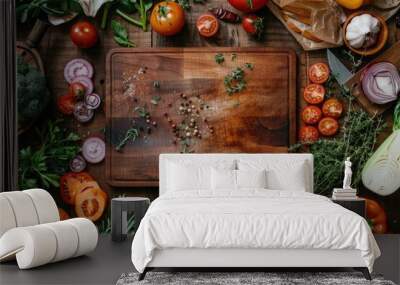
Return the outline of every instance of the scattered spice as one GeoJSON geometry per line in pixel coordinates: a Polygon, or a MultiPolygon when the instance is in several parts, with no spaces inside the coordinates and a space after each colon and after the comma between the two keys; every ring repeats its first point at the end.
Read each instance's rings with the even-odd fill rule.
{"type": "Polygon", "coordinates": [[[161,88],[160,87],[160,82],[158,81],[154,81],[153,83],[153,87],[157,89],[161,88]]]}

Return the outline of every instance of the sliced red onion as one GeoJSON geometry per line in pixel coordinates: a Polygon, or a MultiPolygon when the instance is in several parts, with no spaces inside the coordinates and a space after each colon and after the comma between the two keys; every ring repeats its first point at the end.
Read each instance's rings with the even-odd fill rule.
{"type": "Polygon", "coordinates": [[[88,109],[86,105],[82,102],[79,102],[75,104],[74,111],[74,115],[77,120],[82,123],[84,123],[88,122],[92,119],[94,115],[94,111],[92,109],[88,109]]]}
{"type": "Polygon", "coordinates": [[[72,172],[79,172],[83,171],[86,167],[87,165],[86,160],[80,155],[76,155],[72,160],[71,158],[70,165],[69,165],[72,172]]]}
{"type": "Polygon", "coordinates": [[[90,78],[94,77],[93,76],[94,71],[93,66],[86,60],[81,58],[77,58],[72,60],[67,63],[64,69],[64,74],[65,80],[69,83],[71,83],[74,79],[78,77],[83,76],[90,78]]]}
{"type": "Polygon", "coordinates": [[[98,163],[102,161],[105,157],[105,142],[101,139],[97,137],[90,137],[85,140],[82,146],[82,154],[86,160],[90,163],[98,163]]]}
{"type": "Polygon", "coordinates": [[[101,99],[99,95],[95,93],[91,93],[93,94],[87,95],[85,97],[85,103],[87,107],[87,108],[92,109],[96,109],[100,106],[101,102],[101,99]]]}
{"type": "Polygon", "coordinates": [[[365,95],[371,102],[378,104],[385,104],[397,100],[397,96],[400,91],[400,78],[399,73],[396,67],[392,63],[386,62],[380,62],[374,64],[367,68],[363,74],[361,79],[362,83],[362,88],[365,95]]]}
{"type": "Polygon", "coordinates": [[[70,83],[76,83],[76,82],[80,83],[85,86],[86,90],[85,92],[85,96],[93,93],[94,87],[93,83],[91,79],[85,76],[79,76],[81,77],[77,77],[70,83]]]}

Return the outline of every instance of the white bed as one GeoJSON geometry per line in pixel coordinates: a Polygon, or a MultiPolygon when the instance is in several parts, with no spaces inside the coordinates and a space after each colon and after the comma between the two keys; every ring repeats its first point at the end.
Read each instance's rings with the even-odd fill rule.
{"type": "Polygon", "coordinates": [[[361,270],[368,280],[375,259],[380,256],[380,252],[367,222],[358,215],[331,202],[328,198],[313,194],[313,157],[309,154],[162,154],[159,161],[160,181],[160,197],[154,201],[140,224],[132,245],[132,261],[137,270],[142,273],[140,279],[144,278],[146,271],[156,267],[239,267],[353,267],[361,270]],[[231,172],[234,176],[234,187],[228,183],[231,172]],[[265,186],[258,185],[265,180],[267,181],[265,186]]]}

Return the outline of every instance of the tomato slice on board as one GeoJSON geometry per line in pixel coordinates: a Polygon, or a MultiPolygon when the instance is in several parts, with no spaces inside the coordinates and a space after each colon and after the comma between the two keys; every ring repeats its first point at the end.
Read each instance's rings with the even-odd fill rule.
{"type": "Polygon", "coordinates": [[[343,106],[341,102],[337,99],[335,98],[331,98],[327,100],[326,100],[323,105],[322,107],[322,111],[324,115],[328,117],[339,118],[341,115],[343,111],[343,106]]]}
{"type": "Polygon", "coordinates": [[[318,129],[321,134],[325,136],[331,136],[335,135],[338,131],[339,129],[339,125],[337,120],[333,118],[329,117],[325,117],[320,121],[318,125],[318,129]]]}
{"type": "Polygon", "coordinates": [[[305,87],[303,94],[303,97],[306,102],[310,104],[319,104],[323,102],[325,95],[325,89],[322,85],[313,83],[311,83],[305,87]]]}
{"type": "Polygon", "coordinates": [[[310,81],[314,83],[321,84],[327,81],[329,77],[330,73],[330,72],[329,68],[327,64],[320,62],[322,63],[316,63],[310,66],[308,73],[310,81]]]}
{"type": "Polygon", "coordinates": [[[60,112],[66,115],[70,115],[73,113],[76,102],[76,97],[72,94],[66,94],[68,95],[59,96],[57,99],[57,107],[60,112]]]}
{"type": "Polygon", "coordinates": [[[65,174],[60,178],[60,195],[62,199],[66,204],[73,205],[75,201],[76,194],[87,187],[98,187],[97,182],[86,172],[75,173],[73,172],[69,172],[65,174]]]}
{"type": "Polygon", "coordinates": [[[322,112],[320,108],[316,106],[310,105],[304,108],[302,112],[302,117],[303,121],[307,124],[315,124],[320,120],[322,116],[322,112]]]}
{"type": "Polygon", "coordinates": [[[77,194],[75,200],[75,212],[78,217],[84,217],[89,219],[93,221],[97,221],[102,215],[107,205],[107,194],[98,187],[94,188],[86,189],[77,194]]]}
{"type": "Polygon", "coordinates": [[[316,142],[319,138],[319,133],[317,128],[312,126],[304,126],[300,128],[299,135],[299,139],[302,143],[309,144],[316,142]]]}
{"type": "Polygon", "coordinates": [[[215,35],[218,32],[219,28],[219,22],[217,18],[213,15],[209,14],[203,14],[197,19],[196,26],[200,34],[205,37],[211,37],[215,35]]]}

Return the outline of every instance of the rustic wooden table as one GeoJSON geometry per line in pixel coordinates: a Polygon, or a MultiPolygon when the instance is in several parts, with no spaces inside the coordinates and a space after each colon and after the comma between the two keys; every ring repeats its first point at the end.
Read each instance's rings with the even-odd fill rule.
{"type": "MultiPolygon", "coordinates": [[[[193,4],[190,12],[186,12],[186,24],[183,32],[177,36],[166,38],[152,32],[150,28],[146,32],[121,20],[124,25],[129,29],[129,38],[135,42],[138,47],[214,47],[218,46],[235,47],[281,47],[292,48],[298,56],[297,69],[298,113],[301,109],[302,104],[301,87],[306,78],[305,68],[307,61],[318,59],[325,56],[325,51],[317,51],[305,54],[300,46],[285,28],[269,11],[265,8],[266,27],[263,41],[257,41],[249,37],[239,24],[231,24],[221,23],[220,31],[216,37],[209,39],[202,38],[198,33],[195,26],[195,22],[198,16],[207,11],[208,7],[221,6],[231,9],[225,0],[214,0],[205,5],[193,4]]],[[[86,50],[75,47],[71,41],[69,35],[70,23],[57,27],[50,27],[42,40],[38,49],[43,59],[50,88],[54,96],[66,95],[68,87],[64,79],[63,70],[66,63],[73,58],[80,57],[88,58],[93,64],[95,68],[95,91],[105,98],[105,65],[107,52],[119,46],[114,42],[110,27],[105,31],[99,30],[99,41],[96,47],[86,50]]],[[[140,196],[155,198],[158,193],[158,188],[112,188],[106,183],[105,168],[105,162],[89,166],[88,170],[95,178],[104,190],[109,193],[111,197],[127,192],[140,196]]],[[[88,124],[82,125],[73,120],[72,128],[84,137],[91,135],[104,135],[105,122],[105,115],[103,111],[97,111],[94,120],[88,124]]],[[[20,26],[18,33],[18,39],[24,40],[31,27],[29,26],[20,26]]],[[[389,43],[393,43],[395,39],[395,32],[393,20],[389,22],[391,32],[389,38],[389,43]]],[[[95,19],[96,25],[100,25],[100,19],[95,19]]]]}

